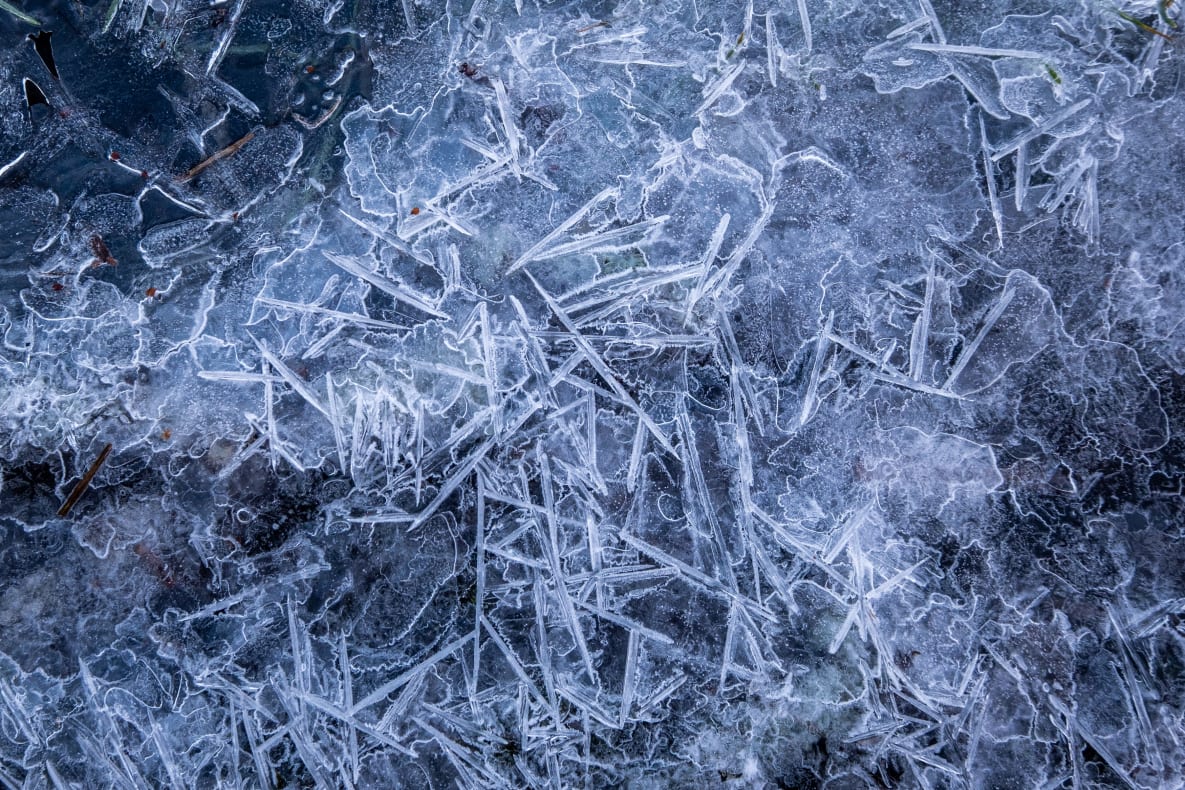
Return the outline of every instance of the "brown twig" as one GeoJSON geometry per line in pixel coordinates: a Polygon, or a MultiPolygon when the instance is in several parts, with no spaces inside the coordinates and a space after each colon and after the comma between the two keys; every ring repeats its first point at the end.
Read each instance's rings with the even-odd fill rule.
{"type": "Polygon", "coordinates": [[[213,154],[192,168],[176,180],[181,183],[188,182],[213,164],[233,155],[255,136],[252,131],[213,154]]]}
{"type": "Polygon", "coordinates": [[[70,494],[57,513],[60,518],[69,514],[72,509],[88,488],[92,480],[112,450],[112,444],[108,443],[81,479],[74,487],[70,494]]]}
{"type": "Polygon", "coordinates": [[[298,114],[294,113],[291,116],[307,129],[311,130],[315,130],[325,123],[334,115],[341,105],[344,97],[339,97],[330,107],[326,109],[318,119],[314,121],[309,121],[298,114]]]}

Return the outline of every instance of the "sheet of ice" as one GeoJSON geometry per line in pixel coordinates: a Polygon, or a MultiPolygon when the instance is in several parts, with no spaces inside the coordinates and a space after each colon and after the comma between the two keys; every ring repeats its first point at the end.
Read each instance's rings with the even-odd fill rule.
{"type": "Polygon", "coordinates": [[[1185,780],[1182,510],[1185,348],[1185,217],[1180,208],[1180,3],[840,2],[619,4],[126,0],[84,6],[13,0],[0,7],[0,477],[0,785],[7,787],[1097,787],[1178,788],[1185,780]]]}

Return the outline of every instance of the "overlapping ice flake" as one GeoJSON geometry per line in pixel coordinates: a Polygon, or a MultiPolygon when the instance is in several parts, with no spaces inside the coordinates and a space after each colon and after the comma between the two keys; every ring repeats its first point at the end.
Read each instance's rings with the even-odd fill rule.
{"type": "Polygon", "coordinates": [[[677,787],[1177,787],[1183,783],[1181,521],[1182,217],[1176,206],[1180,10],[1175,3],[954,3],[620,4],[152,2],[117,0],[88,9],[0,2],[0,131],[0,472],[0,782],[8,786],[677,787]]]}

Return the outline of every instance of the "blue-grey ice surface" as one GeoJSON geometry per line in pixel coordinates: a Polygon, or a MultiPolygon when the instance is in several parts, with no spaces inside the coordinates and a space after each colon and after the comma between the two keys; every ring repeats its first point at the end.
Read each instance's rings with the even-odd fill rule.
{"type": "Polygon", "coordinates": [[[0,778],[3,788],[567,788],[1168,788],[1185,786],[1185,237],[1181,3],[1164,0],[814,0],[554,2],[535,0],[102,0],[7,0],[0,4],[0,778]]]}

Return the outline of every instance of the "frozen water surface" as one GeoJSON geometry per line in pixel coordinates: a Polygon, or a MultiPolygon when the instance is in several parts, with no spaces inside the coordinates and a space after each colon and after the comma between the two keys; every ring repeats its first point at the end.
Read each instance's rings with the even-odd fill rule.
{"type": "Polygon", "coordinates": [[[1185,447],[1185,228],[1180,4],[1153,0],[955,3],[932,0],[737,2],[114,0],[91,3],[0,2],[0,786],[9,787],[680,787],[1165,788],[1185,785],[1185,447]]]}

